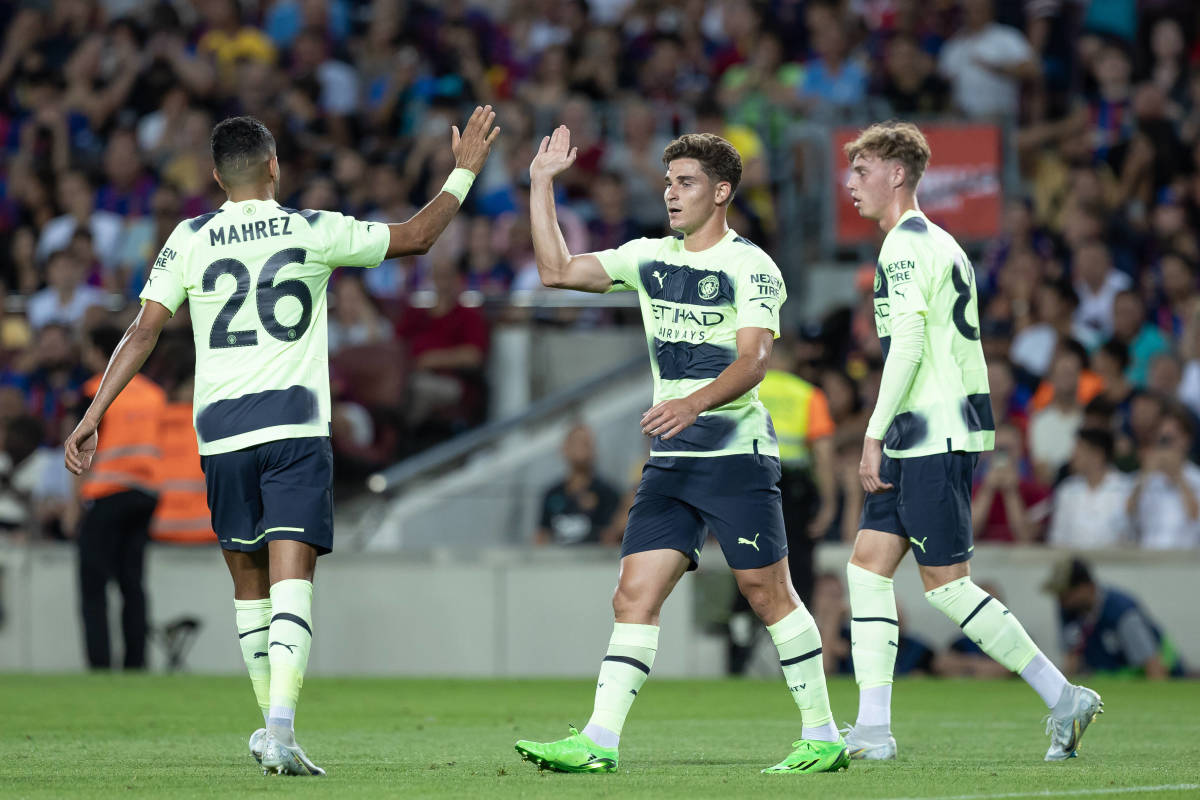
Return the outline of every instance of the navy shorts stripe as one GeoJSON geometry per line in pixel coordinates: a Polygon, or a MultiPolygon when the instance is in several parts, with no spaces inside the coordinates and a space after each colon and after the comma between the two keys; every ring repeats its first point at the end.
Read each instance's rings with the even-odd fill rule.
{"type": "Polygon", "coordinates": [[[889,623],[898,627],[898,621],[893,619],[882,617],[852,617],[852,622],[882,622],[889,623]]]}
{"type": "Polygon", "coordinates": [[[965,629],[965,627],[979,612],[987,603],[994,599],[989,595],[984,598],[966,618],[959,627],[965,629]]]}
{"type": "Polygon", "coordinates": [[[239,634],[239,639],[244,638],[255,633],[261,632],[269,630],[269,626],[265,626],[244,632],[239,634]]]}
{"type": "Polygon", "coordinates": [[[312,637],[312,632],[307,622],[298,616],[284,612],[272,615],[272,624],[276,621],[287,621],[295,623],[301,627],[312,637]]]}
{"type": "Polygon", "coordinates": [[[736,360],[736,351],[732,348],[706,343],[667,342],[656,338],[654,342],[655,356],[661,380],[672,380],[715,378],[736,360]]]}
{"type": "Polygon", "coordinates": [[[636,668],[648,675],[650,672],[650,667],[644,663],[631,657],[615,655],[608,655],[602,660],[606,662],[615,662],[627,664],[636,668]]]}
{"type": "Polygon", "coordinates": [[[319,411],[316,393],[306,387],[298,385],[280,390],[269,390],[211,403],[199,412],[196,419],[196,426],[199,437],[206,443],[265,428],[283,425],[299,425],[311,423],[317,420],[319,411]]]}
{"type": "Polygon", "coordinates": [[[822,654],[822,648],[819,647],[814,650],[791,659],[781,660],[781,666],[788,666],[799,663],[822,654]]]}

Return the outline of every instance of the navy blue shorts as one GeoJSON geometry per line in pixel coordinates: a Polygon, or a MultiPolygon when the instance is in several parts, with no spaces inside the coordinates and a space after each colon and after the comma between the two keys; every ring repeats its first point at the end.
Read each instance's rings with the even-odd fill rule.
{"type": "Polygon", "coordinates": [[[673,549],[684,553],[691,561],[689,570],[696,568],[705,539],[706,528],[716,537],[731,569],[751,569],[765,567],[778,561],[788,553],[779,487],[780,463],[775,457],[741,454],[711,457],[652,457],[647,463],[628,520],[622,543],[621,557],[635,553],[661,549],[673,549]]]}
{"type": "Polygon", "coordinates": [[[247,552],[259,550],[272,540],[294,540],[310,544],[322,555],[331,551],[333,540],[332,476],[334,461],[329,437],[308,437],[278,440],[235,451],[201,457],[213,527],[223,549],[247,552]]]}
{"type": "Polygon", "coordinates": [[[944,566],[964,562],[972,556],[973,534],[971,511],[972,477],[979,454],[971,452],[956,451],[919,457],[892,459],[885,454],[881,460],[880,478],[895,488],[886,492],[866,495],[859,528],[891,533],[908,539],[917,562],[925,566],[944,566]]]}

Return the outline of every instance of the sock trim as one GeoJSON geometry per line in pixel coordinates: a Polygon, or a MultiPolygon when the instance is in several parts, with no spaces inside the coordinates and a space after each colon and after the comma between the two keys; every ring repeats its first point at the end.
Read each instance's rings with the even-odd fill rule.
{"type": "Polygon", "coordinates": [[[284,612],[280,612],[273,615],[271,619],[272,624],[276,621],[290,621],[302,627],[312,637],[312,631],[308,623],[300,617],[296,615],[284,612]]]}
{"type": "Polygon", "coordinates": [[[239,633],[239,639],[245,638],[247,636],[257,633],[270,630],[268,625],[241,633],[239,633]]]}
{"type": "Polygon", "coordinates": [[[790,666],[804,661],[814,657],[822,653],[822,648],[820,646],[814,650],[796,657],[780,661],[781,666],[790,666]]]}
{"type": "Polygon", "coordinates": [[[767,630],[777,647],[798,637],[817,626],[808,609],[803,605],[799,605],[785,617],[774,624],[766,626],[767,630]]]}
{"type": "Polygon", "coordinates": [[[653,650],[657,650],[659,631],[659,626],[630,623],[616,623],[609,643],[625,646],[640,647],[653,650]]]}
{"type": "Polygon", "coordinates": [[[623,663],[634,667],[649,675],[650,671],[650,667],[644,663],[631,657],[615,655],[606,655],[603,659],[606,663],[607,661],[623,663]]]}
{"type": "Polygon", "coordinates": [[[852,617],[852,622],[882,622],[889,623],[898,627],[898,620],[885,617],[852,617]]]}
{"type": "Polygon", "coordinates": [[[985,605],[994,599],[991,595],[986,595],[969,615],[960,624],[960,628],[965,629],[966,625],[978,614],[985,605]]]}

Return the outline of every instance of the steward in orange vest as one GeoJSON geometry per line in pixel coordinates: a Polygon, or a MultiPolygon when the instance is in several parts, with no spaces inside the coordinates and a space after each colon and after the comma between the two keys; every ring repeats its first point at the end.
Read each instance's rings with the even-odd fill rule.
{"type": "Polygon", "coordinates": [[[163,411],[159,431],[161,454],[158,471],[160,494],[151,529],[151,536],[156,541],[177,544],[217,544],[217,538],[212,529],[205,480],[202,470],[193,420],[192,390],[193,378],[189,375],[172,391],[171,401],[163,411]]]}
{"type": "MultiPolygon", "coordinates": [[[[80,597],[88,662],[92,668],[109,668],[112,657],[109,638],[106,585],[115,579],[123,596],[122,620],[125,669],[145,669],[146,605],[143,586],[144,552],[157,499],[157,462],[160,454],[159,427],[166,400],[165,392],[149,379],[137,375],[116,399],[99,427],[97,448],[90,471],[83,475],[80,493],[85,508],[79,532],[80,597]]],[[[106,325],[91,331],[83,362],[101,373],[122,339],[122,331],[106,325]]],[[[93,397],[101,381],[99,374],[85,384],[84,392],[93,397]]]]}

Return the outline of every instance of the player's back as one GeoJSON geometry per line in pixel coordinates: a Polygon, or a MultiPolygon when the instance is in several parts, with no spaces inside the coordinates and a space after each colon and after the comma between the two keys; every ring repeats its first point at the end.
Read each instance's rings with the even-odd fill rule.
{"type": "Polygon", "coordinates": [[[893,457],[910,457],[957,450],[976,452],[993,448],[994,432],[985,361],[980,340],[978,304],[973,268],[964,251],[951,235],[914,210],[906,213],[888,234],[881,250],[876,283],[876,311],[886,359],[890,336],[890,316],[914,311],[925,315],[925,340],[918,370],[908,394],[885,439],[886,452],[893,457]]]}
{"type": "Polygon", "coordinates": [[[227,201],[219,210],[180,223],[168,240],[150,274],[142,299],[159,301],[173,312],[186,296],[189,303],[196,349],[195,422],[201,455],[231,451],[278,439],[328,435],[330,418],[326,290],[333,267],[340,265],[374,266],[384,257],[389,237],[387,225],[363,223],[335,212],[290,210],[270,200],[227,201]]]}

